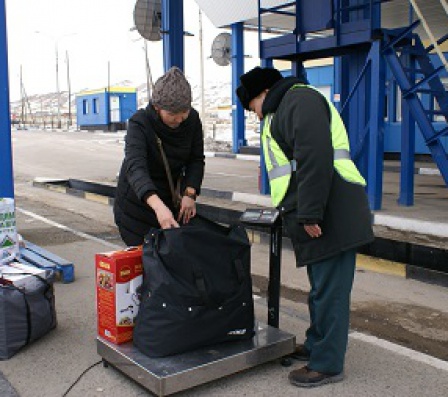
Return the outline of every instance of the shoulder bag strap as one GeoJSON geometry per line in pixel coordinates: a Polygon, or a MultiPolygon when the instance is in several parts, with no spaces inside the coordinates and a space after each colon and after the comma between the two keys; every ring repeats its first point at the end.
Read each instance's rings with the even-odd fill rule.
{"type": "Polygon", "coordinates": [[[163,149],[162,142],[160,138],[156,135],[156,138],[160,153],[164,164],[165,170],[171,191],[172,199],[174,206],[177,207],[179,203],[176,194],[171,172],[167,158],[163,149]]]}

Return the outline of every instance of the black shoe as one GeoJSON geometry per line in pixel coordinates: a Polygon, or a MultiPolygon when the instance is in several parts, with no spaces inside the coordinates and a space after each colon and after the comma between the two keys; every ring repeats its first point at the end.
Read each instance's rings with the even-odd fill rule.
{"type": "Polygon", "coordinates": [[[294,385],[300,387],[315,387],[331,383],[335,383],[343,380],[343,373],[335,374],[326,374],[311,370],[306,366],[299,369],[291,371],[288,377],[290,383],[294,385]]]}
{"type": "Polygon", "coordinates": [[[302,344],[298,345],[297,344],[295,350],[289,357],[291,358],[300,361],[309,361],[310,355],[310,353],[308,349],[302,344]]]}

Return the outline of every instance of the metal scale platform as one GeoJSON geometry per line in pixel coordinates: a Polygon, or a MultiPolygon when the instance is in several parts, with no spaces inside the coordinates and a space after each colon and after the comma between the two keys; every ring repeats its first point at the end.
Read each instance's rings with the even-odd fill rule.
{"type": "Polygon", "coordinates": [[[111,365],[119,370],[158,396],[165,396],[191,388],[256,366],[291,354],[295,348],[295,336],[278,329],[279,319],[281,237],[281,218],[276,210],[266,210],[252,209],[246,211],[241,217],[241,222],[247,225],[269,228],[271,237],[270,244],[268,301],[268,324],[256,322],[255,336],[250,340],[228,343],[224,343],[173,356],[162,358],[151,358],[139,352],[131,342],[121,345],[115,345],[99,337],[97,339],[97,350],[105,365],[111,365]]]}

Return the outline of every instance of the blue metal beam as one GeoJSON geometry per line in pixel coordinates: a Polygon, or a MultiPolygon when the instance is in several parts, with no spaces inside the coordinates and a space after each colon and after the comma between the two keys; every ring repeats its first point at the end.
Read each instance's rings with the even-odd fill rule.
{"type": "Polygon", "coordinates": [[[0,0],[0,197],[14,198],[14,189],[12,159],[11,134],[10,104],[9,91],[8,66],[7,32],[6,23],[6,13],[5,0],[0,0]]]}
{"type": "Polygon", "coordinates": [[[408,104],[403,100],[402,107],[401,141],[401,156],[400,179],[399,197],[397,201],[399,205],[408,206],[414,205],[414,174],[415,152],[415,122],[411,114],[408,104]]]}
{"type": "Polygon", "coordinates": [[[164,66],[165,73],[173,66],[177,66],[182,70],[184,70],[184,23],[183,0],[162,0],[162,20],[163,42],[164,66]]]}
{"type": "Polygon", "coordinates": [[[247,144],[245,137],[245,119],[244,110],[236,95],[236,89],[239,84],[239,78],[244,72],[244,49],[243,22],[232,24],[232,70],[232,120],[232,149],[233,153],[239,153],[241,147],[247,144]]]}
{"type": "MultiPolygon", "coordinates": [[[[414,203],[414,174],[415,152],[415,121],[407,103],[404,99],[402,102],[401,139],[401,156],[400,179],[399,197],[397,201],[399,205],[408,206],[412,206],[414,203]]],[[[408,67],[415,70],[415,58],[409,55],[403,54],[401,58],[403,63],[408,67]]],[[[410,72],[409,77],[411,84],[415,83],[415,74],[411,73],[410,72]]]]}
{"type": "Polygon", "coordinates": [[[334,60],[333,78],[334,86],[334,92],[333,101],[334,105],[341,115],[341,116],[345,122],[344,117],[341,110],[342,106],[341,100],[342,94],[342,77],[341,79],[342,74],[341,69],[342,71],[342,62],[341,57],[335,57],[334,60]]]}
{"type": "Polygon", "coordinates": [[[369,56],[371,66],[370,81],[370,105],[368,158],[367,179],[367,192],[369,199],[371,210],[377,210],[381,209],[382,199],[383,171],[384,143],[384,116],[386,71],[385,64],[381,51],[381,41],[372,42],[372,47],[369,56]]]}
{"type": "Polygon", "coordinates": [[[371,209],[376,210],[381,209],[383,173],[384,135],[385,65],[381,51],[381,45],[380,41],[374,41],[371,46],[369,53],[361,52],[345,56],[339,61],[335,62],[335,92],[340,92],[343,105],[341,110],[341,114],[346,125],[349,136],[352,157],[367,182],[367,192],[371,209]],[[337,74],[340,74],[340,88],[336,83],[338,83],[337,74]]]}
{"type": "Polygon", "coordinates": [[[304,67],[302,62],[300,61],[292,61],[291,64],[291,69],[292,75],[297,76],[295,77],[301,78],[304,82],[308,84],[309,83],[308,80],[306,70],[304,67]]]}
{"type": "Polygon", "coordinates": [[[341,77],[341,84],[340,88],[341,96],[341,101],[344,105],[341,109],[341,114],[347,129],[350,143],[351,155],[362,175],[367,179],[368,169],[368,161],[366,139],[368,131],[367,114],[369,108],[370,98],[370,92],[366,92],[369,88],[366,77],[360,80],[359,77],[364,70],[367,62],[367,53],[361,52],[341,57],[340,79],[341,77]],[[357,90],[353,89],[357,84],[357,90]]]}

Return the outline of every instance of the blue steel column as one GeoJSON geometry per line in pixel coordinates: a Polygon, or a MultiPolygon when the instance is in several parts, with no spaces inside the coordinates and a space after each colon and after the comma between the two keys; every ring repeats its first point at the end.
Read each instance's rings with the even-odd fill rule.
{"type": "Polygon", "coordinates": [[[233,153],[239,153],[241,147],[247,144],[245,137],[245,119],[244,110],[236,95],[236,89],[239,84],[239,78],[244,72],[244,50],[243,23],[239,22],[231,25],[232,31],[232,63],[231,61],[232,72],[232,148],[233,153]]]}
{"type": "Polygon", "coordinates": [[[5,0],[0,0],[0,197],[14,198],[14,189],[13,176],[12,159],[11,136],[11,123],[10,116],[9,93],[8,64],[7,36],[6,21],[6,15],[5,0]]]}
{"type": "Polygon", "coordinates": [[[299,78],[303,79],[304,82],[308,83],[307,74],[302,62],[300,61],[292,61],[291,64],[291,69],[292,75],[293,75],[299,78]]]}
{"type": "MultiPolygon", "coordinates": [[[[401,156],[400,179],[400,186],[399,197],[397,201],[399,205],[408,206],[412,206],[414,203],[414,173],[415,151],[415,121],[411,114],[410,109],[406,101],[402,98],[401,104],[402,108],[401,139],[401,156]]],[[[407,54],[402,54],[402,62],[408,67],[413,70],[415,70],[415,58],[407,54]]],[[[415,73],[410,73],[410,82],[412,86],[415,81],[415,73]]],[[[402,95],[400,91],[396,95],[402,95]]]]}
{"type": "MultiPolygon", "coordinates": [[[[401,138],[401,156],[400,179],[400,184],[399,197],[397,201],[399,205],[408,206],[414,205],[414,174],[415,152],[415,121],[411,114],[410,109],[406,101],[402,97],[401,105],[402,109],[401,138]]],[[[408,54],[401,54],[402,62],[411,70],[415,70],[416,66],[415,58],[408,54]]],[[[414,17],[414,13],[412,5],[409,5],[409,24],[412,24],[414,17]]],[[[415,73],[409,73],[409,77],[411,86],[415,85],[415,73]]],[[[397,95],[401,95],[401,92],[397,92],[397,95]]]]}
{"type": "Polygon", "coordinates": [[[183,70],[184,70],[184,25],[183,0],[162,0],[162,19],[163,41],[164,69],[166,73],[172,66],[176,66],[183,70]]]}
{"type": "MultiPolygon", "coordinates": [[[[260,128],[260,166],[259,173],[260,171],[259,180],[259,185],[260,193],[266,195],[270,194],[270,190],[269,181],[263,154],[263,147],[261,137],[263,127],[263,123],[261,123],[260,128]]],[[[273,59],[261,59],[261,67],[273,67],[273,59]]]]}
{"type": "Polygon", "coordinates": [[[355,90],[355,84],[359,77],[366,63],[367,55],[363,50],[358,52],[340,57],[340,87],[339,87],[341,98],[341,114],[348,133],[352,158],[355,162],[362,175],[366,177],[368,173],[367,169],[368,165],[368,145],[366,139],[368,136],[368,131],[367,114],[370,102],[370,92],[366,92],[367,88],[369,91],[371,86],[366,83],[366,78],[364,77],[355,90]]]}
{"type": "MultiPolygon", "coordinates": [[[[341,112],[342,84],[342,72],[341,74],[342,66],[342,62],[340,57],[335,57],[334,60],[333,79],[334,85],[334,89],[333,87],[334,94],[332,100],[334,105],[338,111],[339,112],[341,112]]],[[[340,116],[344,119],[343,115],[340,116]]]]}
{"type": "Polygon", "coordinates": [[[384,141],[384,116],[385,94],[385,78],[386,74],[385,63],[381,53],[381,41],[378,40],[373,43],[370,53],[371,66],[370,115],[369,138],[369,145],[367,175],[368,179],[367,190],[371,210],[377,210],[381,209],[382,197],[383,173],[384,141]]]}

